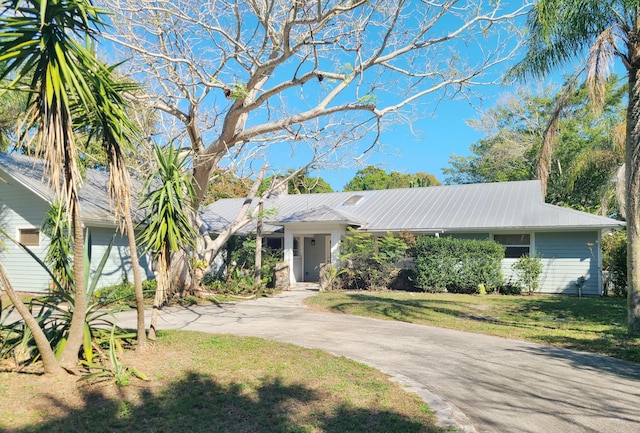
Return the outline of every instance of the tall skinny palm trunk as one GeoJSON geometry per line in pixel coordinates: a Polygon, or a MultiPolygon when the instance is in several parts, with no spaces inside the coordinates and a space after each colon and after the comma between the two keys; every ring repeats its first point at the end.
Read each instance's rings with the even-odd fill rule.
{"type": "Polygon", "coordinates": [[[625,158],[627,188],[626,193],[627,251],[628,307],[628,327],[631,334],[640,335],[640,76],[640,43],[630,44],[630,50],[632,65],[629,69],[629,102],[627,114],[627,142],[625,158]]]}
{"type": "Polygon", "coordinates": [[[157,258],[158,262],[157,289],[156,287],[148,337],[152,340],[155,340],[157,336],[157,323],[159,316],[159,311],[165,303],[170,283],[169,269],[171,268],[171,251],[168,243],[163,246],[161,251],[157,258]]]}
{"type": "Polygon", "coordinates": [[[137,350],[143,350],[147,345],[144,310],[144,296],[142,288],[142,281],[136,244],[134,227],[130,211],[129,200],[125,198],[124,209],[125,223],[128,240],[134,283],[134,288],[136,301],[137,319],[137,350]]]}
{"type": "Polygon", "coordinates": [[[17,295],[8,279],[3,265],[0,262],[0,288],[4,288],[9,298],[29,329],[32,333],[42,361],[45,374],[50,375],[61,376],[66,375],[66,371],[59,365],[52,348],[44,332],[28,309],[17,295]]]}
{"type": "Polygon", "coordinates": [[[75,291],[74,302],[74,309],[68,335],[68,339],[60,358],[60,362],[61,366],[68,370],[72,370],[76,368],[78,364],[78,353],[83,342],[84,328],[86,317],[87,302],[84,275],[84,233],[79,211],[79,207],[77,197],[73,197],[71,203],[74,249],[73,258],[74,256],[73,271],[75,291]]]}

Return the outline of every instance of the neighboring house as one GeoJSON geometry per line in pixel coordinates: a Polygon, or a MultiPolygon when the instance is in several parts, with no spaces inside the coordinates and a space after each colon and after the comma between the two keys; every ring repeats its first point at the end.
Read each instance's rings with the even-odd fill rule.
{"type": "MultiPolygon", "coordinates": [[[[0,153],[0,225],[9,236],[28,247],[44,260],[50,239],[39,230],[45,215],[55,197],[43,177],[43,161],[13,153],[0,153]]],[[[91,237],[92,245],[92,277],[111,240],[115,237],[110,256],[99,280],[98,287],[117,284],[124,280],[133,281],[128,241],[125,235],[121,235],[111,209],[107,188],[108,175],[107,171],[87,170],[85,182],[79,193],[81,215],[82,221],[91,237]]],[[[45,292],[50,288],[51,279],[47,272],[30,256],[15,244],[5,240],[6,251],[0,252],[0,260],[6,269],[9,279],[15,290],[31,292],[45,292]]],[[[140,257],[140,265],[147,276],[153,276],[144,257],[140,257]]]]}
{"type": "MultiPolygon", "coordinates": [[[[266,225],[263,232],[269,233],[268,243],[284,249],[284,261],[290,265],[290,282],[318,281],[320,265],[324,263],[338,264],[340,241],[347,233],[347,227],[381,236],[389,232],[396,234],[404,230],[417,235],[447,236],[469,239],[492,239],[507,247],[502,271],[508,281],[512,274],[511,266],[521,255],[534,253],[542,257],[543,273],[541,280],[541,292],[574,294],[578,292],[578,279],[583,276],[582,295],[602,294],[601,238],[612,230],[625,227],[623,222],[545,203],[539,181],[511,182],[445,186],[388,190],[277,196],[265,200],[266,225]]],[[[235,219],[244,199],[222,199],[206,207],[203,216],[211,232],[218,232],[235,219]]],[[[243,229],[245,234],[255,229],[255,222],[243,229]]]]}

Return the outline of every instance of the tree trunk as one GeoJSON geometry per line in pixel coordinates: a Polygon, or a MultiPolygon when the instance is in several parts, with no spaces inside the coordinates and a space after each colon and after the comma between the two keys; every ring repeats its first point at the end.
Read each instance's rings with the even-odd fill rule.
{"type": "Polygon", "coordinates": [[[194,281],[191,266],[191,253],[185,248],[172,253],[171,266],[171,270],[168,277],[170,281],[166,284],[167,290],[166,296],[171,295],[168,291],[170,287],[181,296],[188,294],[193,294],[199,286],[199,282],[194,281]]]}
{"type": "Polygon", "coordinates": [[[154,341],[157,337],[157,323],[159,315],[159,311],[164,304],[170,282],[169,271],[171,267],[171,252],[167,243],[158,256],[158,263],[157,286],[155,293],[154,301],[150,323],[148,338],[154,341]]]}
{"type": "MultiPolygon", "coordinates": [[[[196,195],[194,203],[192,203],[192,207],[196,212],[204,198],[211,175],[215,167],[217,167],[221,159],[220,155],[200,154],[195,158],[193,172],[193,184],[196,195]]],[[[192,145],[193,149],[197,147],[192,145]]]]}
{"type": "MultiPolygon", "coordinates": [[[[251,215],[250,208],[253,200],[256,196],[267,169],[269,165],[265,164],[259,173],[252,186],[234,222],[225,230],[218,234],[216,238],[212,240],[210,235],[203,226],[204,222],[200,220],[195,212],[191,215],[194,223],[199,229],[201,238],[197,243],[195,252],[199,259],[211,264],[220,251],[226,244],[230,237],[243,227],[250,222],[254,215],[251,215]]],[[[184,291],[194,290],[200,287],[201,279],[191,277],[197,273],[189,272],[185,272],[185,268],[189,265],[188,260],[182,260],[182,263],[177,266],[173,264],[172,274],[177,278],[186,278],[179,287],[184,291]]],[[[188,257],[188,254],[183,250],[180,255],[188,257]]]]}
{"type": "Polygon", "coordinates": [[[71,206],[74,247],[74,253],[73,274],[75,290],[73,312],[67,342],[60,358],[60,362],[61,366],[68,370],[74,370],[78,364],[78,355],[80,348],[83,343],[84,327],[86,319],[87,302],[84,275],[84,236],[82,223],[80,217],[77,195],[70,200],[71,206]]]}
{"type": "Polygon", "coordinates": [[[28,309],[14,291],[8,279],[3,265],[0,262],[0,288],[4,288],[8,296],[30,331],[32,333],[41,358],[43,363],[44,373],[49,375],[62,376],[68,374],[60,365],[56,359],[52,348],[44,332],[37,322],[31,314],[28,309]]]}
{"type": "Polygon", "coordinates": [[[129,205],[129,198],[124,198],[124,214],[130,253],[134,284],[134,288],[136,300],[137,320],[137,350],[143,350],[147,345],[146,330],[145,326],[144,309],[144,296],[142,286],[142,281],[137,250],[137,246],[135,240],[135,233],[129,205]]]}
{"type": "Polygon", "coordinates": [[[262,270],[262,240],[263,212],[264,201],[261,197],[258,208],[258,216],[256,232],[256,245],[255,249],[254,270],[254,289],[259,289],[261,284],[262,270]]]}
{"type": "Polygon", "coordinates": [[[618,205],[618,210],[621,216],[626,220],[626,190],[627,192],[626,183],[626,164],[622,164],[621,166],[617,168],[615,175],[616,180],[615,189],[615,198],[618,205]]]}
{"type": "Polygon", "coordinates": [[[640,71],[640,60],[638,48],[634,46],[635,50],[630,49],[632,67],[629,68],[629,98],[627,116],[627,134],[625,159],[626,171],[626,211],[627,233],[627,268],[628,290],[628,324],[629,334],[640,335],[640,80],[638,75],[640,71]]]}

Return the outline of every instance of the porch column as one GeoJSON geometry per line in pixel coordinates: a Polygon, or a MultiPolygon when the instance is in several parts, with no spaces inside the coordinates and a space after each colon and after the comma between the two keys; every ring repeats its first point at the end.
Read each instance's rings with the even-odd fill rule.
{"type": "Polygon", "coordinates": [[[332,266],[337,267],[339,266],[340,251],[340,247],[341,237],[344,231],[340,229],[331,230],[331,244],[330,259],[332,266]]]}
{"type": "Polygon", "coordinates": [[[294,239],[292,232],[285,228],[284,239],[284,262],[288,264],[289,268],[289,273],[290,283],[293,284],[295,283],[294,270],[293,249],[294,243],[293,239],[294,239]]]}

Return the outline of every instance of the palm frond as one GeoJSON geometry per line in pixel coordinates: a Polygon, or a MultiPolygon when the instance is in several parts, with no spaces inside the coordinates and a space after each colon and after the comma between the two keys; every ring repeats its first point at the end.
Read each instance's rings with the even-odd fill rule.
{"type": "Polygon", "coordinates": [[[624,9],[623,2],[604,2],[600,0],[540,0],[531,8],[527,20],[527,25],[529,36],[526,42],[526,56],[507,73],[507,79],[514,79],[541,78],[554,69],[571,61],[582,55],[606,29],[624,24],[620,22],[621,16],[615,7],[624,9]]]}
{"type": "Polygon", "coordinates": [[[618,157],[611,149],[598,149],[596,150],[590,150],[579,153],[572,162],[567,181],[567,190],[569,191],[573,190],[575,183],[580,177],[585,175],[590,169],[605,169],[610,170],[618,165],[618,157]]]}
{"type": "Polygon", "coordinates": [[[139,131],[135,124],[130,120],[127,112],[128,104],[122,96],[123,92],[130,92],[135,90],[139,87],[134,83],[126,81],[119,81],[114,78],[114,69],[117,65],[109,67],[103,65],[89,77],[94,98],[99,109],[94,111],[80,111],[75,118],[78,129],[89,127],[90,133],[88,139],[100,139],[107,156],[109,177],[108,189],[109,196],[112,201],[116,218],[125,215],[130,208],[131,184],[130,176],[124,162],[124,151],[134,149],[134,143],[139,135],[139,131]]]}
{"type": "Polygon", "coordinates": [[[612,130],[612,138],[613,150],[620,159],[624,159],[624,157],[626,146],[626,120],[619,123],[615,124],[612,130]]]}
{"type": "Polygon", "coordinates": [[[586,82],[588,87],[590,100],[596,114],[600,114],[605,104],[607,80],[610,74],[610,68],[613,62],[615,47],[613,28],[609,27],[597,36],[594,43],[590,49],[587,61],[587,78],[586,82]]]}
{"type": "Polygon", "coordinates": [[[571,96],[574,92],[576,82],[578,74],[575,74],[574,77],[567,82],[557,99],[546,128],[543,135],[543,139],[537,164],[536,171],[536,176],[541,182],[543,195],[546,195],[548,182],[551,166],[551,162],[558,131],[558,126],[561,115],[569,101],[571,96]]]}
{"type": "Polygon", "coordinates": [[[138,240],[143,247],[145,253],[150,251],[157,255],[168,245],[171,251],[178,251],[181,247],[193,245],[197,232],[190,220],[190,209],[195,193],[190,177],[183,172],[188,161],[189,155],[180,155],[180,150],[170,145],[164,149],[156,145],[155,152],[157,169],[147,181],[145,190],[149,191],[144,198],[141,206],[149,216],[138,240]]]}
{"type": "Polygon", "coordinates": [[[15,85],[22,77],[31,76],[31,86],[33,93],[29,96],[24,130],[37,129],[39,138],[35,141],[35,152],[44,156],[46,172],[52,189],[60,194],[70,215],[75,205],[75,198],[82,180],[78,166],[78,158],[73,129],[72,112],[74,104],[80,104],[88,111],[96,110],[96,104],[86,77],[96,70],[96,58],[79,42],[93,39],[104,22],[101,18],[102,10],[93,6],[89,0],[58,1],[42,0],[11,0],[3,3],[4,13],[0,20],[0,58],[6,60],[5,67],[1,72],[0,78],[15,77],[11,84],[15,85]]]}

